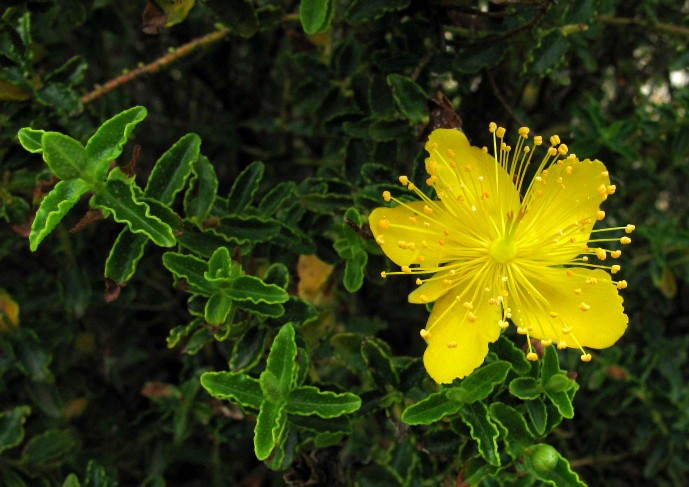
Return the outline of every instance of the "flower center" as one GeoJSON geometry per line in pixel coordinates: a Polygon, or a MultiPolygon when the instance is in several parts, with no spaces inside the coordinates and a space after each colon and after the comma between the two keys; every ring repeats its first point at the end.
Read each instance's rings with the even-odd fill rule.
{"type": "Polygon", "coordinates": [[[489,251],[491,257],[501,264],[505,264],[511,261],[516,256],[517,250],[515,243],[511,238],[502,237],[497,239],[492,242],[489,251]]]}

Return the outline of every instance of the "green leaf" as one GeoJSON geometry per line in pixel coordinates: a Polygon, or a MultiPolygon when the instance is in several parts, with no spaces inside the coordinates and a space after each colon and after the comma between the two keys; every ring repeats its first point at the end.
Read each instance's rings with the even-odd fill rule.
{"type": "Polygon", "coordinates": [[[234,372],[206,372],[201,375],[201,385],[206,389],[208,393],[217,398],[229,400],[242,406],[255,409],[259,409],[264,398],[259,381],[247,375],[234,372]]]}
{"type": "Polygon", "coordinates": [[[80,483],[78,478],[76,474],[72,473],[70,473],[65,479],[63,482],[62,487],[80,487],[80,483]]]}
{"type": "Polygon", "coordinates": [[[124,146],[135,127],[147,117],[147,109],[141,106],[136,106],[118,114],[103,123],[88,141],[85,148],[88,158],[87,172],[97,180],[103,179],[107,173],[110,162],[117,159],[122,152],[124,146]]]}
{"type": "MultiPolygon", "coordinates": [[[[560,391],[555,391],[545,388],[545,394],[563,417],[570,419],[574,416],[574,411],[572,403],[573,392],[579,387],[571,380],[572,384],[568,390],[560,391]],[[572,396],[567,392],[572,391],[572,396]]],[[[561,374],[557,352],[553,346],[545,347],[544,355],[541,366],[541,378],[542,384],[549,384],[554,377],[561,374]]]]}
{"type": "Polygon", "coordinates": [[[540,397],[542,390],[540,385],[536,379],[529,377],[521,377],[512,380],[509,386],[509,390],[511,394],[523,400],[534,399],[540,397]]]}
{"type": "Polygon", "coordinates": [[[206,304],[204,315],[206,322],[212,325],[221,325],[226,321],[232,309],[233,303],[231,299],[221,292],[212,294],[206,304]]]}
{"type": "Polygon", "coordinates": [[[548,416],[546,407],[542,399],[535,399],[533,400],[525,401],[525,405],[533,427],[533,431],[539,436],[543,436],[546,431],[548,416]]]}
{"type": "Polygon", "coordinates": [[[367,252],[361,249],[353,249],[352,256],[346,260],[346,264],[343,279],[343,283],[345,288],[348,292],[353,293],[359,290],[363,284],[364,278],[364,273],[368,260],[368,256],[367,252]]]}
{"type": "Polygon", "coordinates": [[[508,451],[512,457],[516,459],[522,457],[524,449],[533,444],[534,436],[530,431],[522,414],[512,407],[500,402],[491,404],[490,409],[491,418],[501,425],[505,431],[505,441],[508,451]]]}
{"type": "Polygon", "coordinates": [[[249,301],[253,303],[264,303],[273,304],[286,302],[289,298],[288,293],[282,288],[273,284],[266,284],[259,278],[254,276],[244,275],[232,280],[230,286],[224,289],[225,293],[234,300],[245,301],[249,301]]]}
{"type": "Polygon", "coordinates": [[[220,225],[207,229],[208,232],[221,237],[229,242],[233,242],[238,244],[266,242],[271,240],[279,235],[281,228],[280,222],[273,219],[263,217],[234,215],[220,219],[220,225]]]}
{"type": "Polygon", "coordinates": [[[0,452],[13,448],[21,444],[24,439],[25,433],[23,426],[27,417],[31,412],[31,408],[27,406],[19,406],[12,409],[0,413],[0,452]]]}
{"type": "Polygon", "coordinates": [[[264,173],[265,167],[261,161],[255,161],[245,168],[238,176],[235,180],[228,196],[227,210],[233,214],[239,214],[252,202],[264,173]]]}
{"type": "Polygon", "coordinates": [[[256,326],[251,326],[235,343],[232,352],[229,364],[231,370],[238,372],[249,370],[258,364],[262,358],[266,343],[267,334],[264,327],[256,326]]]}
{"type": "Polygon", "coordinates": [[[357,24],[377,19],[389,12],[401,10],[409,6],[411,0],[354,0],[350,5],[345,15],[347,21],[351,24],[357,24]]]}
{"type": "Polygon", "coordinates": [[[217,192],[219,183],[213,164],[204,156],[201,154],[192,167],[193,175],[190,181],[188,189],[184,196],[184,211],[187,218],[191,221],[197,224],[201,224],[208,216],[213,205],[217,192]]]}
{"type": "Polygon", "coordinates": [[[412,405],[405,409],[401,417],[402,421],[410,425],[425,425],[433,423],[443,418],[443,417],[457,413],[464,405],[446,398],[444,390],[439,392],[433,393],[422,400],[412,405]]]}
{"type": "Polygon", "coordinates": [[[409,120],[414,124],[419,124],[428,119],[427,96],[423,89],[414,82],[411,78],[397,74],[391,74],[387,76],[387,83],[392,88],[394,100],[398,108],[405,116],[409,120]]]}
{"type": "Polygon", "coordinates": [[[218,247],[212,255],[208,263],[208,270],[205,274],[205,278],[209,280],[216,279],[226,279],[231,277],[232,262],[229,251],[226,247],[218,247]]]}
{"type": "Polygon", "coordinates": [[[529,472],[530,472],[538,479],[549,485],[560,487],[584,487],[586,484],[580,480],[577,474],[573,472],[569,463],[561,454],[551,446],[546,444],[538,444],[533,447],[529,453],[524,458],[524,464],[529,472]]]}
{"type": "Polygon", "coordinates": [[[57,177],[63,180],[68,180],[82,178],[86,175],[87,155],[85,150],[81,143],[74,139],[66,135],[56,132],[46,132],[42,134],[41,145],[43,149],[43,158],[50,169],[57,177]]]}
{"type": "MultiPolygon", "coordinates": [[[[234,304],[239,308],[263,317],[276,318],[282,317],[286,312],[285,307],[281,304],[253,303],[250,301],[234,301],[234,304]]],[[[293,320],[284,320],[288,322],[293,320]]]]}
{"type": "Polygon", "coordinates": [[[399,377],[393,366],[391,357],[388,352],[380,341],[374,338],[370,338],[362,342],[361,347],[361,353],[367,366],[367,369],[379,389],[385,391],[388,384],[397,385],[399,382],[399,377]]]}
{"type": "Polygon", "coordinates": [[[500,359],[505,360],[511,363],[512,367],[517,374],[523,375],[528,373],[531,369],[532,362],[528,361],[524,352],[517,347],[512,340],[503,335],[501,335],[497,341],[491,345],[490,349],[497,354],[500,359]]]}
{"type": "Polygon", "coordinates": [[[562,392],[567,391],[577,386],[576,382],[568,378],[564,372],[561,372],[552,376],[545,385],[545,390],[549,392],[562,392]]]}
{"type": "Polygon", "coordinates": [[[261,461],[266,460],[274,449],[281,441],[287,423],[286,406],[286,402],[280,402],[276,403],[264,401],[259,412],[256,423],[254,435],[254,445],[256,457],[261,461]]]}
{"type": "Polygon", "coordinates": [[[286,265],[277,262],[270,265],[266,271],[263,281],[268,284],[273,284],[278,286],[286,290],[288,287],[290,282],[290,278],[289,271],[286,265]]]}
{"type": "Polygon", "coordinates": [[[68,212],[80,199],[84,194],[91,190],[91,186],[87,182],[77,179],[60,181],[43,199],[33,221],[29,237],[30,249],[35,251],[44,238],[51,233],[68,212]]]}
{"type": "Polygon", "coordinates": [[[446,393],[448,399],[460,402],[471,403],[484,399],[489,396],[497,385],[503,384],[511,368],[510,363],[503,361],[498,361],[484,366],[475,371],[462,381],[458,387],[448,389],[446,393]]]}
{"type": "Polygon", "coordinates": [[[250,0],[204,0],[204,2],[220,19],[224,23],[234,31],[238,35],[242,37],[252,37],[258,30],[259,26],[257,16],[250,0]]]}
{"type": "Polygon", "coordinates": [[[274,375],[277,379],[277,385],[280,395],[283,399],[287,397],[295,384],[297,373],[298,372],[296,359],[297,353],[297,348],[295,340],[295,332],[292,324],[288,323],[281,328],[274,340],[267,358],[265,371],[274,375]]]}
{"type": "Polygon", "coordinates": [[[79,444],[78,438],[71,431],[57,430],[49,430],[33,437],[23,450],[21,461],[25,464],[34,468],[44,467],[61,461],[70,455],[74,453],[79,444]]]}
{"type": "Polygon", "coordinates": [[[121,286],[127,283],[133,276],[136,270],[138,263],[143,256],[148,240],[144,235],[132,233],[126,229],[123,229],[118,236],[107,258],[105,268],[105,277],[109,278],[121,286]]]}
{"type": "Polygon", "coordinates": [[[176,240],[171,228],[159,218],[152,214],[150,208],[146,203],[136,200],[132,182],[115,177],[110,177],[107,181],[105,191],[99,192],[91,198],[91,206],[112,214],[115,221],[126,224],[129,230],[134,233],[144,234],[157,245],[164,247],[170,247],[176,244],[176,240]]]}
{"type": "Polygon", "coordinates": [[[387,142],[396,140],[409,134],[408,122],[397,119],[377,119],[369,127],[368,133],[370,138],[374,141],[379,142],[387,142]]]}
{"type": "Polygon", "coordinates": [[[556,350],[554,346],[545,347],[543,358],[541,362],[541,379],[544,384],[548,382],[552,376],[560,373],[559,358],[556,350]]]}
{"type": "Polygon", "coordinates": [[[274,186],[262,199],[258,207],[259,211],[266,216],[273,216],[278,209],[287,201],[292,198],[296,190],[296,184],[291,181],[283,181],[274,186]]]}
{"type": "Polygon", "coordinates": [[[569,48],[569,41],[563,34],[560,29],[554,29],[546,35],[539,39],[538,45],[530,53],[530,60],[532,61],[529,66],[530,72],[540,76],[548,74],[563,61],[569,48]]]}
{"type": "Polygon", "coordinates": [[[41,153],[43,150],[42,141],[42,137],[45,132],[44,130],[36,130],[29,128],[22,128],[18,133],[18,139],[23,148],[28,151],[32,153],[41,153]]]}
{"type": "Polygon", "coordinates": [[[157,199],[168,206],[173,204],[176,194],[183,189],[195,163],[199,157],[201,140],[197,134],[189,133],[182,137],[158,159],[150,175],[144,192],[145,196],[157,199]]]}
{"type": "Polygon", "coordinates": [[[357,411],[361,406],[361,400],[357,395],[350,393],[336,393],[329,391],[320,391],[318,388],[310,386],[303,386],[291,391],[288,397],[286,409],[288,413],[303,416],[314,415],[324,418],[332,418],[357,411]]]}
{"type": "Polygon", "coordinates": [[[172,252],[166,252],[163,256],[162,260],[165,267],[179,279],[184,279],[189,285],[189,290],[206,296],[209,296],[216,291],[216,287],[210,283],[206,281],[204,275],[208,268],[207,262],[194,256],[190,255],[172,252]]]}
{"type": "Polygon", "coordinates": [[[499,432],[496,426],[490,419],[487,407],[482,403],[477,402],[464,405],[459,414],[466,425],[470,427],[471,437],[477,442],[479,452],[486,462],[494,466],[501,466],[497,443],[499,432]]]}
{"type": "Polygon", "coordinates": [[[464,49],[453,56],[453,60],[452,67],[458,72],[468,74],[474,74],[487,67],[496,65],[501,61],[505,54],[506,50],[504,45],[495,43],[481,48],[473,47],[464,49]]]}
{"type": "Polygon", "coordinates": [[[307,35],[313,35],[328,28],[328,21],[330,17],[329,12],[332,9],[331,0],[301,0],[299,11],[301,23],[307,35]]]}

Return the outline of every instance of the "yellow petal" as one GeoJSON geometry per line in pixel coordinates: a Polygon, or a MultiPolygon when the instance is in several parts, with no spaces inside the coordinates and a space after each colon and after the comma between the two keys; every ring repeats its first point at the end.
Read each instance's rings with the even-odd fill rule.
{"type": "Polygon", "coordinates": [[[579,161],[568,159],[561,165],[554,164],[547,169],[547,175],[541,175],[541,182],[535,182],[525,198],[527,211],[517,230],[516,238],[519,255],[526,256],[536,255],[555,262],[565,262],[579,255],[588,241],[600,205],[607,197],[607,193],[600,191],[610,185],[609,176],[603,163],[597,160],[589,160],[579,161]]]}
{"type": "Polygon", "coordinates": [[[369,223],[373,234],[386,256],[398,265],[403,266],[414,264],[419,264],[423,267],[435,267],[440,263],[446,261],[449,254],[452,250],[445,241],[446,237],[441,230],[449,224],[448,217],[438,213],[434,213],[432,222],[424,213],[425,204],[422,200],[391,208],[386,207],[376,208],[369,217],[369,223]]]}
{"type": "Polygon", "coordinates": [[[472,147],[463,133],[453,129],[438,129],[432,132],[426,145],[429,156],[426,160],[426,171],[437,177],[436,191],[449,210],[454,212],[456,216],[464,220],[466,225],[486,225],[485,214],[492,214],[500,218],[509,211],[518,211],[520,204],[519,195],[507,172],[496,162],[495,158],[476,147],[472,147]]]}
{"type": "Polygon", "coordinates": [[[530,300],[524,297],[524,292],[519,293],[523,299],[515,299],[509,304],[512,308],[512,319],[516,325],[526,327],[533,326],[532,337],[542,339],[551,339],[555,342],[565,341],[569,347],[576,347],[577,339],[581,346],[599,349],[612,346],[622,335],[627,328],[628,318],[623,309],[623,299],[605,271],[598,269],[591,270],[585,268],[553,269],[524,273],[534,289],[546,301],[542,305],[534,298],[535,294],[532,290],[530,300]],[[572,328],[570,333],[562,332],[568,328],[572,328]]]}
{"type": "Polygon", "coordinates": [[[450,293],[439,299],[435,304],[428,322],[427,329],[431,334],[427,337],[428,346],[424,354],[424,364],[429,375],[438,383],[451,383],[454,379],[465,377],[482,364],[488,351],[488,343],[493,342],[499,337],[500,333],[498,322],[500,315],[499,307],[494,305],[482,304],[472,311],[476,319],[472,323],[468,318],[469,311],[455,300],[454,293],[450,293]]]}

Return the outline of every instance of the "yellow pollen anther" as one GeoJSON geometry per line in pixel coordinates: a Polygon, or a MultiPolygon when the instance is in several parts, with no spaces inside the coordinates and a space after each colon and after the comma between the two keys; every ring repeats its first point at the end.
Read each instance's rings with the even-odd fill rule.
{"type": "Polygon", "coordinates": [[[433,209],[431,208],[427,205],[425,205],[423,209],[423,210],[425,214],[430,215],[433,213],[433,209]]]}
{"type": "Polygon", "coordinates": [[[556,318],[560,315],[556,312],[552,311],[548,313],[551,318],[556,318]]]}
{"type": "Polygon", "coordinates": [[[517,333],[521,335],[525,335],[527,333],[527,329],[523,327],[517,327],[517,333]]]}
{"type": "Polygon", "coordinates": [[[381,219],[379,223],[379,228],[383,230],[388,229],[390,225],[390,223],[388,219],[384,218],[385,219],[381,219]]]}
{"type": "Polygon", "coordinates": [[[622,251],[620,250],[610,251],[611,257],[612,257],[616,259],[620,257],[622,253],[622,251]]]}
{"type": "Polygon", "coordinates": [[[608,185],[606,189],[607,194],[611,195],[615,193],[616,189],[616,185],[608,185]]]}
{"type": "Polygon", "coordinates": [[[504,137],[506,130],[506,129],[502,127],[498,127],[496,133],[497,137],[501,139],[504,137]]]}
{"type": "Polygon", "coordinates": [[[413,182],[409,182],[407,186],[407,187],[410,191],[414,191],[416,188],[415,184],[413,182]]]}
{"type": "Polygon", "coordinates": [[[582,293],[582,289],[580,288],[576,288],[575,287],[574,292],[576,295],[580,295],[582,293]]]}
{"type": "Polygon", "coordinates": [[[619,265],[615,265],[611,266],[611,273],[614,274],[618,273],[621,269],[621,266],[619,265]]]}
{"type": "Polygon", "coordinates": [[[631,234],[635,229],[636,228],[635,225],[631,224],[627,224],[625,228],[625,231],[627,234],[631,234]]]}
{"type": "Polygon", "coordinates": [[[465,165],[464,169],[466,170],[464,171],[471,172],[472,170],[472,166],[468,164],[466,165],[465,165]]]}
{"type": "Polygon", "coordinates": [[[423,255],[419,255],[418,257],[418,261],[421,263],[425,261],[425,256],[423,255]]]}
{"type": "Polygon", "coordinates": [[[467,315],[467,319],[468,321],[473,323],[474,322],[477,320],[477,316],[472,312],[469,312],[467,315]]]}
{"type": "Polygon", "coordinates": [[[428,248],[428,244],[425,240],[421,242],[422,249],[423,248],[428,248]]]}
{"type": "Polygon", "coordinates": [[[601,184],[598,188],[598,190],[599,194],[604,195],[608,194],[607,193],[607,187],[603,184],[601,184]]]}
{"type": "Polygon", "coordinates": [[[401,240],[399,241],[398,242],[398,247],[402,249],[407,249],[407,243],[405,241],[401,240]]]}
{"type": "Polygon", "coordinates": [[[445,245],[445,241],[441,239],[440,240],[439,238],[438,243],[440,246],[444,246],[445,245]]]}
{"type": "Polygon", "coordinates": [[[566,166],[565,171],[567,175],[571,175],[573,171],[573,166],[569,165],[571,166],[566,166]]]}
{"type": "Polygon", "coordinates": [[[383,245],[385,242],[384,237],[383,235],[379,235],[376,237],[376,241],[379,245],[383,245]]]}
{"type": "Polygon", "coordinates": [[[409,180],[407,176],[406,175],[402,175],[400,176],[399,177],[399,181],[402,185],[406,186],[409,184],[409,180]]]}
{"type": "Polygon", "coordinates": [[[436,183],[437,179],[438,178],[434,175],[426,179],[426,183],[428,186],[432,186],[436,183]]]}
{"type": "Polygon", "coordinates": [[[417,278],[415,282],[417,286],[418,285],[421,285],[423,282],[421,278],[417,278]]]}
{"type": "Polygon", "coordinates": [[[579,309],[582,311],[587,311],[591,309],[590,305],[589,305],[586,303],[582,302],[579,306],[579,309]]]}
{"type": "Polygon", "coordinates": [[[557,344],[557,348],[561,350],[566,349],[568,345],[567,345],[566,341],[561,341],[557,344]]]}
{"type": "Polygon", "coordinates": [[[626,245],[631,243],[631,239],[628,237],[625,236],[620,238],[620,243],[626,245]]]}
{"type": "Polygon", "coordinates": [[[455,153],[452,149],[448,149],[447,152],[448,157],[453,158],[454,158],[456,154],[455,153]]]}
{"type": "Polygon", "coordinates": [[[410,274],[411,272],[411,268],[408,266],[401,266],[401,268],[402,272],[406,274],[410,274]]]}
{"type": "Polygon", "coordinates": [[[543,346],[548,346],[552,345],[552,339],[543,339],[542,338],[541,343],[543,346]]]}
{"type": "Polygon", "coordinates": [[[539,146],[542,145],[543,141],[543,140],[542,136],[535,136],[534,139],[534,144],[535,146],[539,146]]]}
{"type": "Polygon", "coordinates": [[[384,191],[382,194],[383,198],[385,202],[390,202],[391,200],[391,193],[388,191],[384,191]]]}
{"type": "Polygon", "coordinates": [[[489,125],[489,131],[490,133],[494,133],[497,129],[497,124],[494,122],[490,122],[489,125]]]}
{"type": "Polygon", "coordinates": [[[509,327],[509,323],[507,321],[503,320],[499,320],[498,323],[499,327],[502,329],[506,329],[509,327]]]}
{"type": "Polygon", "coordinates": [[[605,211],[601,210],[599,210],[596,217],[598,221],[600,221],[604,219],[606,214],[605,211]]]}
{"type": "Polygon", "coordinates": [[[467,301],[463,303],[463,307],[469,310],[473,310],[474,308],[472,303],[467,301]]]}
{"type": "Polygon", "coordinates": [[[456,341],[451,341],[447,343],[447,348],[448,348],[452,349],[457,348],[458,345],[456,341]]]}
{"type": "Polygon", "coordinates": [[[427,295],[423,294],[420,296],[420,300],[424,303],[428,303],[429,301],[429,299],[427,295]]]}
{"type": "Polygon", "coordinates": [[[581,361],[587,363],[591,361],[592,359],[592,358],[591,354],[587,353],[580,355],[580,357],[581,361]]]}
{"type": "Polygon", "coordinates": [[[573,271],[569,270],[568,271],[567,269],[566,274],[568,277],[572,277],[573,275],[573,271]]]}
{"type": "Polygon", "coordinates": [[[384,280],[387,276],[387,273],[385,271],[381,271],[380,275],[384,280]]]}
{"type": "Polygon", "coordinates": [[[553,148],[555,147],[550,147],[547,152],[549,156],[556,156],[557,154],[557,149],[553,148]]]}
{"type": "Polygon", "coordinates": [[[429,331],[425,329],[421,329],[420,332],[420,336],[424,339],[428,339],[430,336],[431,335],[429,331]]]}
{"type": "Polygon", "coordinates": [[[563,334],[569,334],[572,330],[572,328],[570,327],[563,327],[561,331],[562,331],[563,334]]]}
{"type": "Polygon", "coordinates": [[[450,279],[443,279],[443,285],[444,283],[447,287],[448,286],[453,283],[452,282],[450,279]]]}
{"type": "Polygon", "coordinates": [[[568,151],[568,148],[566,144],[562,144],[558,147],[558,151],[560,155],[566,155],[568,151]]]}
{"type": "Polygon", "coordinates": [[[560,139],[558,135],[554,135],[549,138],[551,145],[555,146],[556,145],[560,144],[560,139]]]}
{"type": "Polygon", "coordinates": [[[606,178],[609,177],[609,173],[606,169],[606,171],[602,171],[600,174],[602,178],[606,178]]]}
{"type": "Polygon", "coordinates": [[[605,260],[607,256],[605,249],[599,248],[595,251],[597,257],[601,260],[605,260]]]}
{"type": "Polygon", "coordinates": [[[622,280],[617,283],[617,289],[619,290],[628,288],[627,287],[627,282],[626,280],[622,280]]]}
{"type": "Polygon", "coordinates": [[[416,224],[418,221],[417,217],[415,216],[410,216],[409,219],[412,224],[416,224]]]}
{"type": "Polygon", "coordinates": [[[527,127],[520,127],[518,131],[519,135],[524,138],[527,138],[530,131],[531,130],[527,127]]]}
{"type": "Polygon", "coordinates": [[[530,361],[537,361],[538,359],[538,355],[534,352],[529,352],[526,356],[526,358],[530,361]]]}

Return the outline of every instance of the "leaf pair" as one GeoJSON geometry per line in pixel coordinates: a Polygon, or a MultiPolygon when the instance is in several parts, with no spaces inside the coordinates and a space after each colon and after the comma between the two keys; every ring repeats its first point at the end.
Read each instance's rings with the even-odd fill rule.
{"type": "Polygon", "coordinates": [[[298,349],[296,344],[294,327],[289,323],[281,328],[274,341],[268,356],[265,369],[258,380],[245,374],[230,372],[207,372],[202,375],[201,382],[204,388],[215,397],[229,400],[245,407],[259,410],[255,428],[254,444],[256,456],[260,460],[265,460],[286,440],[289,423],[289,415],[302,416],[317,416],[321,418],[334,418],[357,411],[361,405],[361,399],[353,393],[335,393],[328,391],[322,391],[316,387],[299,385],[299,363],[297,359],[298,349]]]}

